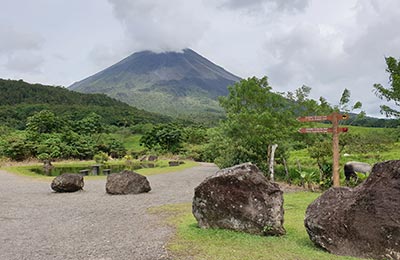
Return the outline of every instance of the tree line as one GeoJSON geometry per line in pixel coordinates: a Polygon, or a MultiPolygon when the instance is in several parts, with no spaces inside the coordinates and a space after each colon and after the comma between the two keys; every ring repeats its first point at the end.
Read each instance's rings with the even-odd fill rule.
{"type": "Polygon", "coordinates": [[[173,120],[169,117],[152,113],[132,107],[122,102],[102,94],[85,94],[72,91],[62,87],[49,86],[38,84],[30,84],[21,80],[17,81],[0,79],[0,119],[3,125],[21,130],[25,129],[27,118],[43,110],[48,110],[59,116],[73,121],[77,121],[82,119],[93,112],[101,116],[105,124],[117,126],[130,126],[139,123],[147,122],[152,123],[165,123],[173,120]]]}

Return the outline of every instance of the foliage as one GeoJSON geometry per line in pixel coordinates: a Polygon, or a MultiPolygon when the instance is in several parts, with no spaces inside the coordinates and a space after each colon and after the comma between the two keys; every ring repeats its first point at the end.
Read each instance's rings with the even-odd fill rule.
{"type": "Polygon", "coordinates": [[[58,87],[35,84],[30,84],[23,81],[7,80],[0,79],[0,119],[3,125],[19,129],[26,129],[27,118],[40,111],[47,110],[64,119],[65,120],[78,121],[86,117],[92,113],[95,113],[103,118],[103,122],[107,125],[124,126],[130,126],[139,123],[166,123],[171,121],[170,117],[158,115],[135,108],[102,94],[85,94],[72,91],[62,87],[58,87]]]}
{"type": "MultiPolygon", "coordinates": [[[[385,99],[388,101],[393,101],[395,106],[400,107],[400,62],[395,59],[396,58],[390,57],[386,57],[385,59],[387,66],[386,72],[390,73],[389,78],[390,86],[386,88],[380,84],[374,84],[375,94],[381,99],[385,99]]],[[[393,107],[389,107],[388,105],[381,105],[381,113],[384,113],[387,117],[392,116],[397,117],[395,118],[400,118],[400,111],[393,107]]]]}
{"type": "Polygon", "coordinates": [[[101,116],[93,112],[88,115],[74,124],[74,128],[75,132],[80,133],[82,133],[86,135],[92,135],[100,133],[104,131],[104,126],[102,122],[103,121],[101,116]]]}
{"type": "Polygon", "coordinates": [[[15,132],[0,140],[0,154],[9,158],[13,160],[20,161],[30,157],[31,155],[32,146],[34,146],[27,139],[25,134],[23,133],[15,132]]]}
{"type": "Polygon", "coordinates": [[[116,139],[112,138],[110,138],[106,144],[108,147],[108,152],[111,157],[116,158],[121,158],[126,155],[127,151],[122,142],[116,139]]]}
{"type": "Polygon", "coordinates": [[[356,172],[356,178],[350,178],[350,181],[347,183],[346,184],[351,187],[354,187],[360,184],[364,181],[369,177],[369,173],[362,173],[356,172]]]}
{"type": "Polygon", "coordinates": [[[59,132],[62,126],[61,123],[60,119],[52,112],[48,110],[43,110],[27,118],[26,130],[31,132],[40,134],[45,133],[59,132]]]}
{"type": "Polygon", "coordinates": [[[183,136],[182,134],[183,140],[184,142],[194,145],[203,144],[207,142],[208,141],[207,130],[208,129],[203,126],[195,125],[191,125],[193,126],[189,126],[183,129],[183,136]]]}
{"type": "Polygon", "coordinates": [[[318,183],[318,176],[316,172],[317,171],[298,171],[298,172],[300,176],[303,187],[306,187],[311,190],[313,189],[313,185],[318,183]]]}
{"type": "Polygon", "coordinates": [[[226,120],[222,121],[215,131],[210,137],[210,147],[213,151],[215,155],[215,162],[221,167],[226,167],[241,163],[250,161],[258,165],[261,169],[266,170],[268,161],[267,154],[268,146],[275,143],[279,145],[294,131],[294,117],[291,111],[289,102],[282,95],[272,92],[272,88],[269,85],[266,77],[260,79],[253,77],[239,82],[234,85],[229,87],[229,96],[220,98],[220,104],[224,109],[226,113],[226,120]]]}
{"type": "Polygon", "coordinates": [[[142,136],[141,142],[146,148],[160,151],[165,152],[177,153],[181,149],[182,141],[183,137],[182,130],[179,126],[171,124],[163,124],[154,127],[151,131],[149,131],[142,136]]]}
{"type": "Polygon", "coordinates": [[[94,161],[99,164],[103,164],[107,162],[108,160],[108,154],[103,152],[98,152],[100,153],[95,154],[93,158],[94,161]]]}
{"type": "Polygon", "coordinates": [[[121,142],[101,133],[105,128],[100,116],[94,113],[90,114],[78,122],[78,126],[73,122],[59,117],[49,110],[42,110],[28,118],[26,130],[13,133],[0,139],[0,154],[14,160],[24,160],[32,157],[36,157],[40,159],[66,159],[70,158],[83,159],[91,159],[97,152],[104,152],[115,158],[123,157],[126,153],[126,149],[121,142]]]}

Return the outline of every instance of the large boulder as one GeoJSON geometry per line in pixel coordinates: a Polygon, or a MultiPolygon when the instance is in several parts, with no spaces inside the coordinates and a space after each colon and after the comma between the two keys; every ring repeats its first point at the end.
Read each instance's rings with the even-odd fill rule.
{"type": "Polygon", "coordinates": [[[58,176],[52,181],[51,186],[52,189],[57,192],[74,192],[80,190],[82,190],[84,186],[84,181],[82,176],[78,174],[69,173],[65,173],[58,176]]]}
{"type": "Polygon", "coordinates": [[[345,187],[337,188],[331,188],[308,206],[305,219],[305,226],[311,240],[317,245],[334,254],[377,259],[400,259],[400,160],[375,164],[370,175],[367,180],[355,188],[349,188],[345,187]]]}
{"type": "Polygon", "coordinates": [[[195,188],[195,192],[193,200],[192,211],[198,222],[199,227],[204,228],[221,228],[261,235],[282,235],[286,233],[283,227],[283,217],[284,213],[283,204],[283,193],[278,184],[268,181],[260,170],[254,165],[250,163],[246,163],[232,167],[220,170],[216,174],[205,179],[200,185],[195,188]]]}
{"type": "Polygon", "coordinates": [[[109,194],[136,194],[140,193],[149,192],[151,189],[149,182],[146,177],[132,171],[125,170],[119,173],[115,173],[108,175],[106,185],[106,192],[109,194]]]}

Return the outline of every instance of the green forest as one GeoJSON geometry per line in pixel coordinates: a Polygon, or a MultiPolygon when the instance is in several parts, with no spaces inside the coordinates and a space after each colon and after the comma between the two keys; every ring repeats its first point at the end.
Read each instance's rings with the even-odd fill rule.
{"type": "Polygon", "coordinates": [[[91,113],[96,113],[102,117],[102,122],[107,125],[111,125],[120,127],[129,126],[140,123],[163,123],[170,122],[171,118],[135,108],[115,99],[109,97],[103,94],[85,94],[71,91],[63,87],[48,86],[39,84],[30,84],[21,80],[17,81],[0,79],[0,119],[3,126],[22,130],[26,128],[27,118],[43,110],[49,110],[61,118],[74,121],[80,120],[91,113]]]}

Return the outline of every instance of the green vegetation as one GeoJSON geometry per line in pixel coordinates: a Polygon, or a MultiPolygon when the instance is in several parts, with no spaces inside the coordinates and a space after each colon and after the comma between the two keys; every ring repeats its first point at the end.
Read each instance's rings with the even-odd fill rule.
{"type": "Polygon", "coordinates": [[[156,126],[150,131],[149,131],[141,138],[141,142],[146,148],[164,153],[178,153],[180,150],[183,137],[182,130],[176,125],[169,124],[167,125],[162,125],[156,126]]]}
{"type": "Polygon", "coordinates": [[[177,233],[167,246],[174,259],[194,259],[237,260],[269,259],[273,260],[277,259],[316,260],[356,259],[358,258],[336,256],[328,253],[316,247],[308,237],[303,223],[306,207],[320,194],[307,192],[292,193],[285,194],[284,198],[285,202],[285,222],[284,224],[287,234],[280,237],[265,237],[225,230],[217,229],[201,229],[197,227],[197,223],[191,212],[191,204],[169,205],[151,209],[150,212],[158,214],[164,214],[169,217],[167,222],[177,228],[177,233]]]}
{"type": "Polygon", "coordinates": [[[172,120],[168,117],[155,114],[129,106],[125,103],[109,97],[103,94],[84,94],[72,91],[62,87],[49,86],[38,84],[30,84],[23,81],[7,80],[0,79],[0,119],[3,126],[20,129],[25,129],[27,118],[40,111],[47,110],[66,120],[76,121],[82,119],[91,113],[95,113],[102,117],[102,123],[107,125],[122,126],[128,126],[140,123],[150,122],[153,123],[170,122],[172,120]]]}
{"type": "Polygon", "coordinates": [[[212,137],[211,143],[215,152],[215,162],[222,168],[249,161],[255,163],[263,170],[267,170],[266,158],[268,154],[268,147],[274,144],[284,146],[285,142],[294,131],[295,117],[292,112],[290,104],[285,98],[278,94],[272,92],[266,77],[259,79],[254,77],[239,82],[229,88],[230,94],[226,97],[220,97],[220,103],[226,113],[226,120],[222,121],[212,137]]]}
{"type": "MultiPolygon", "coordinates": [[[[313,188],[328,188],[331,184],[331,134],[301,134],[296,131],[301,127],[331,127],[323,123],[298,123],[296,117],[304,115],[326,115],[335,110],[349,112],[353,109],[361,107],[361,102],[356,102],[350,107],[350,93],[346,88],[338,105],[333,107],[322,97],[317,101],[309,98],[311,88],[303,86],[293,92],[283,93],[275,93],[265,77],[260,79],[253,77],[239,82],[229,88],[229,95],[220,99],[220,105],[225,111],[226,117],[214,128],[182,121],[172,123],[164,117],[158,117],[146,112],[142,114],[134,108],[103,95],[92,95],[76,93],[63,88],[30,84],[20,81],[0,80],[0,91],[6,95],[1,95],[0,118],[5,122],[0,128],[0,159],[21,161],[30,159],[55,162],[68,159],[95,160],[101,163],[127,155],[132,159],[137,159],[145,155],[156,155],[170,158],[191,159],[198,161],[214,162],[222,168],[249,161],[255,163],[270,177],[273,170],[275,179],[313,188]],[[274,154],[271,149],[275,143],[279,146],[274,154]],[[103,108],[108,113],[101,113],[103,108]],[[18,110],[23,107],[28,109],[18,110]]],[[[370,163],[399,158],[400,131],[395,128],[374,128],[356,127],[349,125],[349,133],[341,134],[340,141],[341,165],[350,160],[357,160],[370,163]]],[[[354,122],[341,121],[341,124],[354,122]]]]}
{"type": "MultiPolygon", "coordinates": [[[[390,87],[386,88],[379,84],[374,85],[375,92],[379,98],[384,99],[388,101],[393,101],[396,106],[400,108],[400,62],[395,59],[396,58],[390,57],[385,58],[387,66],[387,70],[386,71],[390,74],[389,79],[390,83],[390,87]]],[[[385,113],[387,117],[392,116],[400,118],[400,111],[387,105],[381,105],[381,113],[385,113]]]]}
{"type": "Polygon", "coordinates": [[[10,131],[2,136],[0,134],[0,154],[12,159],[19,161],[34,157],[43,160],[68,159],[72,158],[79,159],[92,159],[94,155],[103,152],[115,158],[121,158],[126,154],[126,150],[121,142],[113,138],[105,133],[105,128],[101,121],[101,117],[93,112],[79,121],[69,121],[57,116],[53,112],[46,110],[42,110],[27,119],[26,131],[10,131]]]}

